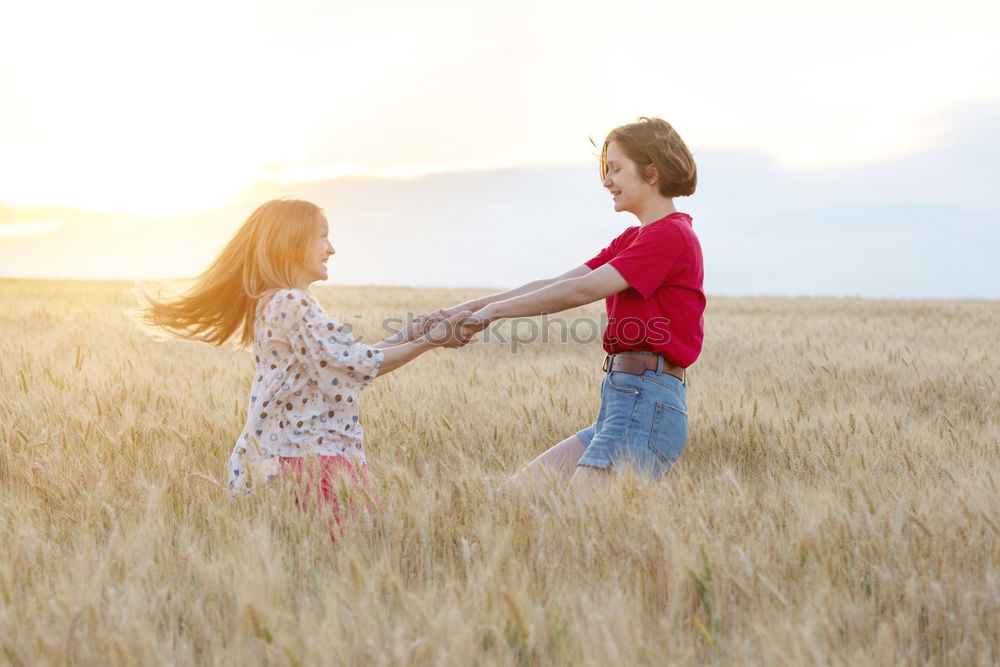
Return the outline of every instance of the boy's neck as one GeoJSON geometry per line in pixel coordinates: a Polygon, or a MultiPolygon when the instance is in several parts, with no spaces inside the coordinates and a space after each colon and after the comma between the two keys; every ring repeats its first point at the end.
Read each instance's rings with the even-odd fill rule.
{"type": "Polygon", "coordinates": [[[640,211],[635,214],[643,227],[677,212],[672,198],[659,197],[651,201],[640,211]]]}

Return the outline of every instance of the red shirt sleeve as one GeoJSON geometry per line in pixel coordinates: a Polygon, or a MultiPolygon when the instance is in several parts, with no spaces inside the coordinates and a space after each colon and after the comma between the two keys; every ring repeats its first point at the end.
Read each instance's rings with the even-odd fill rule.
{"type": "Polygon", "coordinates": [[[686,245],[678,229],[673,224],[655,224],[641,228],[629,245],[607,260],[621,275],[644,299],[648,299],[656,289],[663,285],[686,250],[686,245]]]}
{"type": "Polygon", "coordinates": [[[593,271],[608,262],[610,259],[614,258],[621,248],[621,235],[612,240],[608,247],[603,249],[593,258],[583,263],[593,271]]]}

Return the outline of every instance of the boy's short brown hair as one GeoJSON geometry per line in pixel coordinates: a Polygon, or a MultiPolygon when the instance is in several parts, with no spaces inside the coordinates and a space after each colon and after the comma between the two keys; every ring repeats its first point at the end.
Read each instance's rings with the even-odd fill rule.
{"type": "Polygon", "coordinates": [[[697,170],[693,156],[679,135],[670,124],[659,118],[640,117],[636,122],[620,126],[611,131],[603,144],[600,157],[600,174],[603,181],[607,174],[607,149],[611,141],[617,142],[627,157],[636,163],[645,175],[650,166],[655,167],[658,177],[659,192],[666,197],[689,196],[695,192],[697,184],[697,170]]]}

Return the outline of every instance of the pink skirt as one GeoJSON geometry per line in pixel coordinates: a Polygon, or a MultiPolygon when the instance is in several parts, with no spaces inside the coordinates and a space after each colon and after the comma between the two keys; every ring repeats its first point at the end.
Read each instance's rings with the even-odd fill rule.
{"type": "MultiPolygon", "coordinates": [[[[284,474],[292,477],[296,486],[296,506],[309,513],[314,509],[322,510],[327,507],[332,513],[334,522],[339,525],[344,517],[337,494],[340,482],[348,492],[348,512],[353,512],[355,508],[354,498],[358,498],[366,505],[375,500],[374,480],[368,471],[366,464],[356,465],[343,456],[318,456],[316,462],[316,468],[308,464],[300,457],[280,457],[279,462],[284,474]]],[[[333,537],[333,523],[331,523],[331,537],[333,537]]]]}

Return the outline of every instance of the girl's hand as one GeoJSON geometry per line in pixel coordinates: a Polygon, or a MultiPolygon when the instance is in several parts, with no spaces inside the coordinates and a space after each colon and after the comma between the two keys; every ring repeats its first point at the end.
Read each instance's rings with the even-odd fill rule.
{"type": "Polygon", "coordinates": [[[471,336],[466,334],[462,321],[470,315],[470,311],[466,310],[454,314],[436,323],[425,335],[425,339],[434,346],[454,348],[461,347],[467,343],[471,336]]]}
{"type": "Polygon", "coordinates": [[[441,309],[432,313],[426,313],[416,316],[410,328],[412,333],[409,339],[413,339],[423,336],[431,330],[437,324],[445,320],[453,314],[446,309],[441,309]]]}
{"type": "Polygon", "coordinates": [[[438,322],[442,321],[446,318],[437,313],[431,314],[424,314],[416,316],[410,324],[390,337],[386,339],[379,344],[381,346],[397,345],[413,341],[422,337],[438,322]]]}

